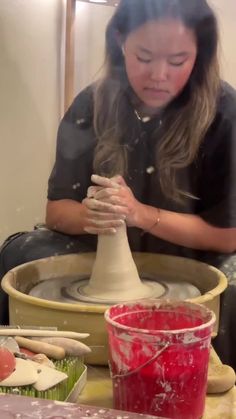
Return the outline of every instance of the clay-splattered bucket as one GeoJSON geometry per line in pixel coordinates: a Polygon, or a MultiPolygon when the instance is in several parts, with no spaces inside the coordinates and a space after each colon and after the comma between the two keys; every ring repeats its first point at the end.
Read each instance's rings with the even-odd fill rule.
{"type": "Polygon", "coordinates": [[[212,328],[215,321],[215,314],[205,307],[195,303],[166,300],[147,300],[140,302],[133,302],[113,306],[105,312],[105,318],[107,322],[109,336],[110,358],[110,369],[113,382],[114,408],[176,419],[198,419],[203,416],[207,382],[207,376],[212,328]]]}

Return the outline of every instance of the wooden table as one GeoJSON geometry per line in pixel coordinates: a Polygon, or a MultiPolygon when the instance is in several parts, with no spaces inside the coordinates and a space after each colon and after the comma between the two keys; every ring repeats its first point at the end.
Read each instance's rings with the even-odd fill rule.
{"type": "MultiPolygon", "coordinates": [[[[99,406],[103,408],[112,408],[112,384],[109,376],[109,372],[107,368],[97,367],[96,368],[89,366],[88,369],[88,380],[87,384],[79,397],[78,402],[80,404],[88,404],[92,406],[99,406]]],[[[206,404],[205,413],[202,419],[236,419],[236,387],[235,387],[226,393],[219,395],[208,395],[206,399],[206,404]]]]}
{"type": "MultiPolygon", "coordinates": [[[[115,419],[124,417],[124,412],[120,412],[112,410],[112,383],[110,377],[108,368],[88,366],[88,379],[86,385],[78,399],[78,404],[71,404],[59,402],[53,402],[49,400],[42,400],[34,398],[18,396],[6,395],[0,394],[0,419],[12,419],[18,417],[23,419],[32,418],[44,419],[49,417],[60,418],[70,417],[72,419],[86,418],[87,416],[102,419],[115,419]]],[[[206,400],[205,414],[202,419],[236,419],[236,386],[229,391],[219,395],[207,395],[206,400]]],[[[129,414],[128,415],[130,419],[135,419],[139,418],[138,414],[129,414]]],[[[143,415],[139,417],[144,419],[149,416],[143,415]]],[[[220,361],[214,351],[214,356],[220,361]]]]}
{"type": "MultiPolygon", "coordinates": [[[[3,419],[63,419],[84,419],[88,418],[101,419],[114,419],[123,418],[124,412],[116,411],[112,409],[95,407],[54,401],[49,400],[45,400],[28,397],[5,394],[0,394],[0,418],[3,419]]],[[[129,413],[128,416],[129,419],[151,419],[151,417],[146,415],[141,415],[129,413]]]]}

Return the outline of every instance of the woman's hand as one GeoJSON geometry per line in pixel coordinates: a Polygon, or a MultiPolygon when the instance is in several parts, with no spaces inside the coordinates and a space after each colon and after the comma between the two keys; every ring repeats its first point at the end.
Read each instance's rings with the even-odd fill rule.
{"type": "MultiPolygon", "coordinates": [[[[105,187],[95,186],[88,187],[87,196],[82,202],[86,208],[86,212],[85,223],[88,224],[84,227],[84,231],[91,234],[115,234],[118,227],[124,225],[126,216],[116,211],[114,207],[111,203],[105,202],[99,200],[94,196],[99,192],[105,187]]],[[[113,186],[116,190],[118,187],[118,185],[114,183],[113,186]]]]}
{"type": "Polygon", "coordinates": [[[91,200],[91,204],[95,210],[102,211],[106,211],[107,214],[113,214],[118,216],[122,216],[122,219],[126,219],[127,225],[132,226],[136,226],[141,212],[142,205],[134,196],[131,190],[127,185],[124,180],[121,176],[116,176],[110,179],[96,175],[92,175],[92,181],[98,186],[91,186],[88,191],[88,195],[92,197],[91,200]]]}

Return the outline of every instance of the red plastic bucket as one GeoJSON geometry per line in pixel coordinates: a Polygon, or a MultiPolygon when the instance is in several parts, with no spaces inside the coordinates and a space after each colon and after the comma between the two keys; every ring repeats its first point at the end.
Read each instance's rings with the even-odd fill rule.
{"type": "Polygon", "coordinates": [[[187,302],[164,300],[143,300],[113,306],[105,312],[105,318],[107,322],[109,338],[110,358],[110,368],[113,384],[114,407],[118,409],[176,419],[200,419],[204,412],[211,334],[215,320],[215,314],[203,306],[187,302]]]}

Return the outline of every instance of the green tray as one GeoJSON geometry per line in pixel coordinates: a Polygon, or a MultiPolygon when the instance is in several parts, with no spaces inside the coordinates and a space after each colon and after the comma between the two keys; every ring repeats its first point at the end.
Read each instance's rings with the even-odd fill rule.
{"type": "Polygon", "coordinates": [[[73,401],[70,397],[73,391],[73,399],[75,398],[75,390],[77,389],[78,394],[81,387],[78,385],[81,377],[83,376],[83,381],[87,379],[84,375],[86,372],[86,368],[81,358],[73,357],[68,357],[63,360],[54,362],[55,368],[62,372],[66,373],[68,376],[67,380],[64,381],[45,391],[39,391],[35,389],[32,385],[13,387],[0,386],[0,393],[19,395],[53,400],[64,401],[73,401]]]}

